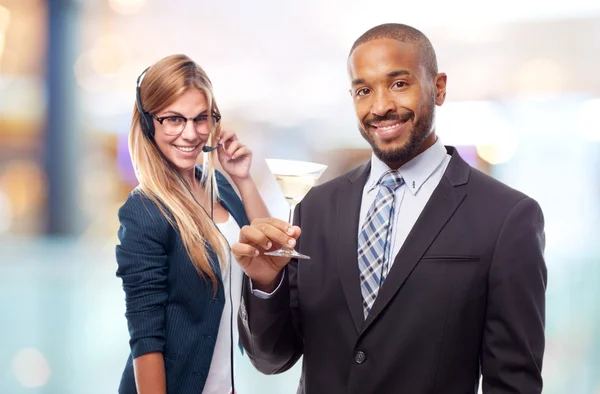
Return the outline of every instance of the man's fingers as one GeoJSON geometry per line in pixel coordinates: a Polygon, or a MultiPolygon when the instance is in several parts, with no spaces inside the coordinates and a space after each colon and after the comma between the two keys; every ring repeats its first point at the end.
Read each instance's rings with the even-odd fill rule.
{"type": "Polygon", "coordinates": [[[243,227],[240,233],[240,242],[254,244],[259,246],[266,250],[270,250],[273,244],[283,245],[291,247],[295,247],[296,239],[300,234],[300,228],[296,226],[291,226],[287,223],[278,219],[272,218],[266,218],[264,219],[257,219],[252,222],[252,225],[243,227]]]}
{"type": "Polygon", "coordinates": [[[240,243],[260,246],[266,250],[270,249],[272,246],[272,242],[265,233],[265,232],[260,229],[253,226],[243,226],[240,232],[240,243]]]}
{"type": "MultiPolygon", "coordinates": [[[[255,224],[253,223],[251,227],[256,229],[266,236],[270,240],[275,244],[284,245],[291,247],[295,246],[296,242],[295,238],[289,235],[289,232],[285,232],[290,228],[289,224],[285,225],[283,230],[267,222],[259,222],[255,224]]],[[[295,231],[293,227],[291,227],[293,231],[295,231]]]]}
{"type": "Polygon", "coordinates": [[[232,246],[232,252],[234,256],[238,261],[245,257],[255,257],[259,255],[259,250],[252,245],[240,243],[237,243],[232,246]]]}
{"type": "Polygon", "coordinates": [[[297,226],[292,226],[291,224],[284,221],[276,218],[271,217],[269,218],[261,218],[253,220],[252,226],[259,228],[265,224],[270,225],[278,229],[289,236],[296,238],[300,235],[301,229],[297,226]]]}

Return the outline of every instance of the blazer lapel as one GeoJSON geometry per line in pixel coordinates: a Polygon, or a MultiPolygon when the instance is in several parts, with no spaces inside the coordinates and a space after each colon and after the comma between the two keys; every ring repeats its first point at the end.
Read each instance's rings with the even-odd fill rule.
{"type": "Polygon", "coordinates": [[[357,333],[359,332],[364,323],[357,254],[358,240],[358,227],[363,189],[370,171],[370,161],[351,172],[338,190],[337,201],[337,215],[338,221],[336,230],[338,235],[337,252],[339,275],[344,293],[357,333]]]}
{"type": "Polygon", "coordinates": [[[447,147],[448,152],[452,157],[444,175],[415,224],[394,261],[387,278],[382,286],[364,325],[361,332],[365,332],[390,301],[397,293],[429,247],[462,202],[466,196],[466,187],[460,187],[468,182],[470,168],[452,147],[447,147]]]}

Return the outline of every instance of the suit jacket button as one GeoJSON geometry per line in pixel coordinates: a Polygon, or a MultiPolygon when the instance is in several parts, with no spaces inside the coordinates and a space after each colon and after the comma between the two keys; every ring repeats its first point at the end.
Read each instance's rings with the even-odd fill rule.
{"type": "Polygon", "coordinates": [[[357,364],[361,364],[365,362],[366,360],[366,354],[362,351],[358,351],[355,356],[355,361],[357,364]]]}

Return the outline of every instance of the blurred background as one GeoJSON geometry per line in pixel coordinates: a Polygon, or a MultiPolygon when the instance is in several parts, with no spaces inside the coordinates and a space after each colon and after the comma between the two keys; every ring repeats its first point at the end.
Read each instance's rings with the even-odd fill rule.
{"type": "MultiPolygon", "coordinates": [[[[346,58],[353,41],[368,28],[387,21],[414,25],[428,35],[437,51],[440,69],[448,74],[448,101],[438,110],[437,131],[444,144],[457,146],[465,159],[473,166],[534,197],[545,211],[549,278],[547,294],[547,348],[544,364],[545,394],[600,394],[600,85],[600,3],[596,0],[545,1],[541,0],[507,0],[500,2],[426,0],[412,3],[387,0],[305,0],[301,2],[213,0],[0,0],[0,394],[115,393],[129,351],[123,292],[116,276],[117,210],[136,183],[129,158],[126,142],[135,95],[135,80],[144,68],[168,54],[186,53],[203,66],[212,80],[226,127],[235,131],[254,151],[253,175],[274,216],[287,218],[287,206],[263,159],[270,157],[317,161],[328,165],[323,182],[341,174],[368,158],[371,152],[357,130],[346,72],[346,58]]],[[[265,377],[254,371],[246,357],[238,356],[238,393],[295,394],[300,364],[281,376],[265,377]]]]}

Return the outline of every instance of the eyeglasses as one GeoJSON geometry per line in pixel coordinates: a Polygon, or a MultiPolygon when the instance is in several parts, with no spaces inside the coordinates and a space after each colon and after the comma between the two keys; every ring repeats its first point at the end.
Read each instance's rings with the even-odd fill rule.
{"type": "MultiPolygon", "coordinates": [[[[161,124],[165,134],[172,136],[178,135],[182,133],[187,125],[187,121],[192,121],[197,132],[208,123],[209,115],[201,115],[194,118],[188,118],[177,115],[171,115],[162,117],[158,117],[153,113],[149,114],[161,124]]],[[[213,112],[212,117],[217,124],[222,117],[218,114],[213,112]]]]}

